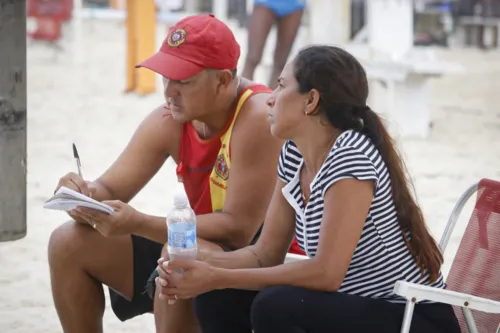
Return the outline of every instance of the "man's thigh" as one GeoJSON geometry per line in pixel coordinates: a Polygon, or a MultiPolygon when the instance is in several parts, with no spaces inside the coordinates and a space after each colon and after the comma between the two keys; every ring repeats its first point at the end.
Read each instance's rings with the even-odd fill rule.
{"type": "Polygon", "coordinates": [[[111,288],[109,289],[112,307],[115,314],[120,320],[124,321],[139,315],[153,311],[153,300],[148,296],[147,289],[148,278],[157,266],[157,261],[161,255],[163,244],[158,243],[138,236],[132,235],[133,257],[133,295],[132,299],[127,299],[111,288]]]}

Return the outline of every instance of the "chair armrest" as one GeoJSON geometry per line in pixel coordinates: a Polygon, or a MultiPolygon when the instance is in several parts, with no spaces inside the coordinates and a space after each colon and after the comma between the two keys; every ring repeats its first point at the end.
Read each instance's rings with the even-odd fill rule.
{"type": "Polygon", "coordinates": [[[500,313],[500,302],[495,301],[488,299],[457,292],[403,281],[397,281],[394,287],[394,293],[409,300],[415,299],[415,302],[426,300],[448,304],[461,307],[466,307],[471,309],[489,313],[500,313]]]}
{"type": "Polygon", "coordinates": [[[286,257],[285,258],[285,263],[297,261],[301,260],[308,259],[308,256],[295,254],[291,253],[287,253],[286,257]]]}

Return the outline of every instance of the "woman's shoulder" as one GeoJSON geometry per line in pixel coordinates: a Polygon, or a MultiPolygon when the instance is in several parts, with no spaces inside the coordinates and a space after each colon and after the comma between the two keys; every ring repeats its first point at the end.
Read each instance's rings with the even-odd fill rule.
{"type": "Polygon", "coordinates": [[[340,134],[340,135],[336,140],[325,162],[331,164],[345,163],[351,161],[355,158],[364,160],[366,159],[371,160],[375,157],[374,154],[378,156],[378,150],[369,137],[362,133],[352,130],[348,130],[340,134]]]}
{"type": "Polygon", "coordinates": [[[332,147],[332,151],[340,148],[347,149],[363,149],[367,147],[371,147],[374,146],[370,138],[366,135],[358,131],[352,130],[347,130],[342,132],[336,140],[334,146],[332,147]]]}

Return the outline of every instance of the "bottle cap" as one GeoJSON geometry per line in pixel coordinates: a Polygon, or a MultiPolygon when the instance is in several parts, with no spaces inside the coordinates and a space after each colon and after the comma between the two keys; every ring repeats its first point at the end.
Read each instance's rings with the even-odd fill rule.
{"type": "Polygon", "coordinates": [[[183,190],[179,190],[174,193],[174,204],[175,208],[182,208],[189,207],[189,201],[186,192],[183,190]]]}

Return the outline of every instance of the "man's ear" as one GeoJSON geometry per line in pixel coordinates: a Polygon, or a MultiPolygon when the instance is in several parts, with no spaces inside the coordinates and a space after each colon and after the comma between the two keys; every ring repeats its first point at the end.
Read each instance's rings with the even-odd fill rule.
{"type": "Polygon", "coordinates": [[[218,88],[226,88],[229,86],[233,79],[233,75],[231,71],[226,69],[224,70],[217,70],[214,74],[216,75],[217,83],[218,88]]]}

